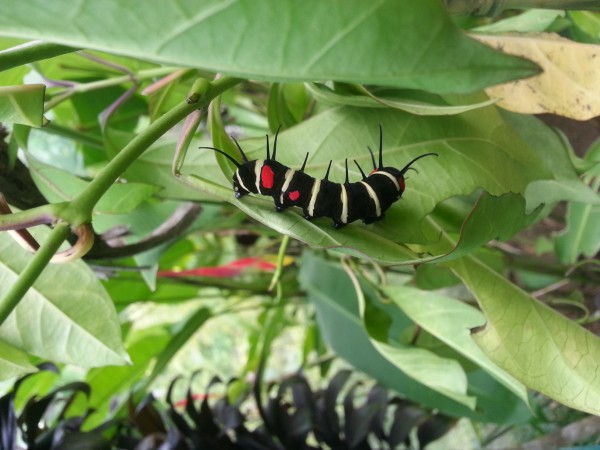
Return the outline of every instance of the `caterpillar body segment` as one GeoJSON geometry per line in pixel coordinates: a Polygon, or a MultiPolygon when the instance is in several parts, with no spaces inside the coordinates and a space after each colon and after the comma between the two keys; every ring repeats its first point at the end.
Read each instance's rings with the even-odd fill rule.
{"type": "Polygon", "coordinates": [[[426,153],[413,159],[402,169],[383,166],[382,145],[382,130],[380,126],[379,165],[375,161],[375,157],[370,149],[374,168],[370,175],[365,175],[361,167],[354,161],[363,178],[356,182],[348,182],[348,163],[346,159],[346,178],[344,183],[336,183],[328,179],[331,162],[323,179],[315,179],[303,171],[308,158],[307,154],[302,167],[296,171],[275,160],[277,141],[276,133],[273,149],[273,156],[270,155],[269,140],[267,135],[267,158],[248,161],[239,144],[237,144],[243,159],[242,164],[218,149],[207,147],[223,154],[238,167],[233,176],[233,189],[237,199],[249,194],[258,194],[272,197],[277,211],[282,211],[292,206],[301,208],[304,216],[308,220],[319,217],[328,217],[332,219],[334,228],[341,228],[354,221],[361,220],[367,224],[383,219],[388,208],[401,197],[405,189],[405,174],[418,159],[437,153],[426,153]]]}

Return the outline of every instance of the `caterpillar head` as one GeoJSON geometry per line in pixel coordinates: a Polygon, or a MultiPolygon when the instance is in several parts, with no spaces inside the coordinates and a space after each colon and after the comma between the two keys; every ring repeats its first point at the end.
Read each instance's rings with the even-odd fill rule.
{"type": "MultiPolygon", "coordinates": [[[[417,160],[429,155],[438,156],[436,153],[428,153],[420,155],[412,160],[401,169],[399,169],[392,167],[383,167],[383,134],[381,125],[379,125],[379,164],[376,164],[375,157],[370,147],[367,147],[370,153],[373,165],[373,170],[370,175],[377,172],[385,174],[395,180],[398,190],[398,196],[401,196],[405,189],[405,174],[417,160]]],[[[361,173],[365,179],[365,175],[357,164],[361,173]]]]}
{"type": "MultiPolygon", "coordinates": [[[[238,199],[250,193],[250,187],[243,183],[248,183],[248,180],[252,180],[255,175],[250,169],[250,164],[245,164],[239,166],[235,172],[232,179],[233,188],[235,197],[238,199]]],[[[254,184],[251,185],[254,186],[254,184]]]]}
{"type": "Polygon", "coordinates": [[[405,190],[405,174],[410,168],[412,170],[411,165],[421,158],[432,155],[433,156],[439,156],[435,153],[427,153],[417,157],[412,160],[403,168],[399,169],[392,167],[384,167],[376,168],[372,173],[376,172],[380,172],[385,173],[392,177],[396,180],[398,189],[398,193],[399,197],[405,190]]]}
{"type": "Polygon", "coordinates": [[[200,148],[211,149],[221,154],[231,161],[237,168],[233,176],[233,187],[236,199],[238,199],[245,195],[249,194],[250,192],[244,184],[243,179],[250,179],[249,161],[236,139],[232,137],[242,157],[243,163],[239,162],[228,154],[221,150],[213,147],[198,147],[200,148]]]}

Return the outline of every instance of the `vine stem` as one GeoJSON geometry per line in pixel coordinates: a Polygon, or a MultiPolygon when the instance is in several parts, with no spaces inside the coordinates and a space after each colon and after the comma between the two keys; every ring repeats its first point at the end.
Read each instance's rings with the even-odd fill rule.
{"type": "Polygon", "coordinates": [[[195,110],[206,108],[214,98],[243,80],[227,77],[223,77],[212,82],[202,79],[198,79],[193,86],[187,102],[182,103],[163,115],[137,136],[114,157],[87,186],[80,194],[61,208],[59,215],[61,219],[27,265],[15,283],[0,301],[0,325],[4,322],[39,276],[61,245],[69,235],[71,229],[90,223],[93,209],[102,196],[136,159],[166,132],[195,110]]]}
{"type": "Polygon", "coordinates": [[[202,79],[194,85],[188,101],[177,106],[159,118],[121,150],[99,174],[89,184],[83,191],[70,202],[68,208],[63,214],[63,218],[69,221],[71,225],[76,226],[90,221],[93,208],[102,196],[136,159],[166,132],[197,109],[206,108],[212,99],[242,81],[241,80],[227,77],[223,77],[211,83],[202,79]]]}
{"type": "Polygon", "coordinates": [[[130,74],[123,75],[86,83],[77,83],[57,93],[49,100],[44,105],[44,110],[47,111],[55,107],[62,102],[76,94],[82,93],[119,85],[129,82],[141,81],[146,79],[164,76],[173,72],[177,68],[173,67],[162,67],[158,68],[142,70],[134,75],[130,74]]]}
{"type": "Polygon", "coordinates": [[[51,232],[47,239],[41,246],[2,300],[0,302],[0,325],[4,322],[17,305],[60,247],[63,242],[70,235],[70,228],[68,224],[64,223],[59,223],[51,232]]]}
{"type": "Polygon", "coordinates": [[[279,249],[277,262],[277,266],[267,291],[271,292],[275,286],[279,283],[283,270],[284,266],[284,260],[286,253],[287,248],[289,244],[290,236],[284,235],[279,249]]]}
{"type": "Polygon", "coordinates": [[[41,41],[33,41],[0,51],[0,71],[3,71],[30,63],[73,52],[78,50],[77,48],[41,41]]]}

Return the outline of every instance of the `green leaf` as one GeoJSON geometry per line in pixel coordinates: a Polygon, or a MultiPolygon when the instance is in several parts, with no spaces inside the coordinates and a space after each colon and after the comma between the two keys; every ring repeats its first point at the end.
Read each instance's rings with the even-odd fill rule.
{"type": "Polygon", "coordinates": [[[515,32],[531,33],[544,31],[557,19],[565,16],[565,12],[561,10],[537,9],[532,9],[510,17],[488,24],[474,28],[472,31],[493,34],[515,32]]]}
{"type": "Polygon", "coordinates": [[[523,197],[517,194],[508,193],[498,197],[490,195],[484,191],[480,196],[470,213],[462,225],[459,238],[454,247],[441,257],[433,257],[429,259],[436,262],[449,261],[463,256],[475,250],[493,239],[507,240],[519,231],[529,226],[538,216],[539,210],[527,215],[525,211],[525,201],[523,197]]]}
{"type": "Polygon", "coordinates": [[[494,379],[502,384],[525,403],[528,404],[527,392],[523,385],[493,363],[473,341],[468,330],[485,324],[485,318],[479,310],[460,301],[438,294],[419,290],[404,286],[400,288],[396,286],[384,286],[383,290],[392,301],[419,326],[488,372],[494,379]]]}
{"type": "Polygon", "coordinates": [[[419,91],[408,91],[377,93],[373,93],[359,85],[352,86],[355,92],[349,93],[339,93],[320,83],[307,83],[307,88],[316,99],[327,104],[339,106],[352,106],[372,108],[392,108],[419,115],[453,115],[488,106],[498,101],[491,99],[467,105],[449,105],[440,98],[436,99],[428,98],[419,98],[419,91]]]}
{"type": "Polygon", "coordinates": [[[29,84],[18,86],[0,86],[0,122],[13,123],[27,125],[33,127],[41,127],[44,121],[43,115],[44,109],[44,98],[46,85],[42,84],[29,84]]]}
{"type": "Polygon", "coordinates": [[[598,231],[600,228],[600,206],[577,203],[569,204],[566,218],[568,225],[567,229],[555,238],[556,249],[557,255],[562,262],[569,264],[575,263],[580,255],[584,255],[590,259],[597,253],[600,248],[600,237],[598,231]]]}
{"type": "MultiPolygon", "coordinates": [[[[401,168],[409,160],[426,152],[436,151],[440,157],[424,159],[418,163],[419,173],[407,179],[407,187],[402,200],[396,203],[387,211],[384,220],[368,226],[356,222],[340,230],[332,229],[329,219],[318,219],[310,222],[304,221],[298,208],[291,208],[282,213],[275,213],[271,198],[259,196],[248,196],[236,201],[230,186],[204,177],[196,185],[204,192],[232,203],[252,217],[277,231],[305,242],[314,247],[341,248],[348,252],[365,256],[387,263],[400,263],[417,258],[402,243],[422,243],[427,241],[422,232],[421,225],[423,218],[433,210],[436,204],[452,196],[467,195],[482,187],[495,196],[509,192],[524,192],[528,183],[539,178],[551,178],[543,158],[521,140],[503,121],[494,108],[490,107],[452,117],[417,117],[400,111],[346,107],[331,109],[279,134],[278,159],[290,167],[300,167],[306,152],[310,152],[306,172],[315,177],[322,177],[330,159],[333,162],[330,179],[336,181],[344,180],[344,161],[356,159],[366,169],[370,164],[370,156],[365,147],[378,142],[378,123],[384,127],[384,164],[401,168]]],[[[233,143],[227,138],[217,114],[210,116],[215,147],[228,151],[234,158],[240,158],[233,143]]],[[[264,139],[241,143],[250,159],[264,158],[264,139]]],[[[229,162],[219,155],[227,176],[231,177],[233,170],[229,162]]],[[[350,167],[350,177],[352,181],[360,179],[358,169],[350,167]]],[[[485,216],[485,220],[495,221],[493,215],[485,216]]],[[[437,235],[432,235],[431,240],[437,240],[437,235]]]]}
{"type": "Polygon", "coordinates": [[[379,84],[441,92],[471,92],[492,84],[536,74],[538,68],[528,61],[497,52],[468,38],[452,22],[440,3],[434,0],[407,1],[379,0],[372,2],[349,0],[339,4],[330,1],[312,0],[297,2],[292,0],[244,1],[184,1],[178,4],[154,0],[141,5],[123,0],[83,1],[75,10],[68,0],[33,0],[12,4],[0,18],[0,35],[42,40],[72,46],[100,50],[159,62],[206,69],[233,76],[274,81],[308,81],[330,79],[358,83],[379,84]],[[111,26],[107,27],[98,17],[110,17],[111,26]],[[67,22],[64,11],[70,11],[67,22]]]}
{"type": "MultiPolygon", "coordinates": [[[[300,281],[316,308],[318,321],[324,337],[336,353],[357,368],[373,377],[386,386],[399,392],[413,400],[456,416],[476,417],[481,420],[489,420],[495,414],[491,411],[479,408],[473,410],[436,390],[430,388],[411,377],[379,353],[373,342],[372,338],[367,332],[360,316],[359,307],[353,286],[347,275],[338,267],[306,252],[301,262],[300,281]]],[[[422,369],[435,361],[428,357],[423,358],[415,354],[415,369],[422,369]]],[[[432,373],[427,378],[438,376],[444,379],[444,374],[432,373]]],[[[402,346],[393,346],[402,352],[402,346]]]]}
{"type": "Polygon", "coordinates": [[[452,263],[452,268],[476,297],[486,317],[486,325],[475,331],[473,337],[486,354],[497,364],[527,386],[538,391],[567,406],[596,415],[600,413],[600,385],[597,381],[597,375],[600,369],[600,339],[577,324],[533,298],[499,274],[491,270],[475,258],[468,256],[452,263]]]}
{"type": "Polygon", "coordinates": [[[498,111],[504,122],[510,127],[511,133],[517,133],[521,139],[539,154],[548,172],[553,174],[555,179],[571,179],[578,176],[573,161],[576,158],[571,147],[561,134],[534,116],[515,113],[499,108],[498,111]]]}
{"type": "Polygon", "coordinates": [[[569,201],[582,203],[596,206],[600,205],[600,198],[596,192],[579,180],[539,180],[531,183],[527,188],[525,194],[527,201],[527,209],[531,211],[531,206],[537,206],[543,203],[553,204],[562,201],[569,201]]]}
{"type": "MultiPolygon", "coordinates": [[[[360,317],[363,321],[372,343],[379,353],[414,380],[470,408],[474,408],[476,403],[475,398],[466,395],[467,387],[467,378],[463,369],[456,360],[439,356],[428,349],[415,346],[397,337],[412,332],[413,325],[397,307],[389,307],[380,299],[375,291],[365,283],[360,283],[357,278],[354,284],[360,317]]],[[[336,301],[333,297],[330,301],[336,301]]]]}
{"type": "Polygon", "coordinates": [[[105,282],[105,286],[118,309],[133,303],[144,301],[151,301],[159,303],[167,303],[171,304],[195,298],[198,294],[198,287],[183,284],[167,283],[158,283],[154,291],[150,290],[147,284],[137,278],[132,279],[122,276],[117,279],[110,279],[105,282]]]}
{"type": "Polygon", "coordinates": [[[312,100],[303,83],[273,83],[269,91],[268,106],[269,129],[276,130],[281,126],[286,129],[299,123],[307,116],[307,110],[312,100]]]}
{"type": "MultiPolygon", "coordinates": [[[[569,264],[575,263],[578,257],[582,254],[591,259],[600,249],[600,216],[600,197],[596,192],[600,191],[600,163],[598,163],[583,175],[583,179],[588,181],[590,190],[596,202],[579,202],[575,200],[569,204],[566,217],[567,228],[555,238],[555,246],[557,254],[562,261],[569,264]]],[[[596,146],[585,158],[590,161],[594,161],[594,154],[600,154],[600,146],[596,146]]],[[[588,187],[582,181],[582,185],[588,187]]]]}
{"type": "MultiPolygon", "coordinates": [[[[95,367],[105,365],[120,365],[128,363],[129,359],[122,345],[119,320],[111,300],[93,272],[81,261],[60,265],[48,265],[30,290],[0,328],[0,339],[19,349],[46,359],[72,364],[82,367],[95,367]]],[[[31,258],[7,233],[0,233],[0,297],[4,296],[31,258]]],[[[40,241],[48,235],[47,229],[31,229],[32,234],[40,241]]]]}
{"type": "Polygon", "coordinates": [[[589,11],[573,11],[569,13],[570,18],[574,21],[575,25],[596,42],[600,41],[600,16],[597,12],[589,11]]]}
{"type": "MultiPolygon", "coordinates": [[[[58,202],[70,200],[80,193],[88,186],[87,182],[64,170],[46,165],[30,157],[31,174],[37,186],[49,202],[58,202]]],[[[108,214],[124,214],[132,211],[143,202],[159,191],[160,187],[139,183],[131,182],[127,183],[114,183],[102,197],[95,208],[96,212],[108,214]]]]}
{"type": "Polygon", "coordinates": [[[533,416],[532,412],[527,403],[522,401],[510,390],[500,383],[487,372],[481,369],[467,373],[469,384],[469,394],[473,395],[477,397],[477,404],[479,408],[489,411],[489,421],[505,425],[519,423],[524,423],[530,420],[533,416]]]}
{"type": "Polygon", "coordinates": [[[9,379],[19,377],[25,374],[37,371],[36,367],[30,363],[27,354],[2,340],[0,340],[0,381],[8,380],[9,379]]]}

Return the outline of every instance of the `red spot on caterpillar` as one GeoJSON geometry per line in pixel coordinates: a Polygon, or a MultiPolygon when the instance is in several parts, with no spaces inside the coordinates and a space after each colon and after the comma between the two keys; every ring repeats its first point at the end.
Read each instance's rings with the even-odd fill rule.
{"type": "Polygon", "coordinates": [[[403,177],[400,177],[398,180],[400,189],[400,193],[403,193],[405,190],[405,181],[403,177]]]}
{"type": "Polygon", "coordinates": [[[288,195],[289,199],[292,201],[296,201],[300,196],[300,194],[298,190],[294,190],[296,191],[291,191],[288,195]]]}
{"type": "Polygon", "coordinates": [[[271,167],[266,164],[262,166],[261,173],[261,182],[263,187],[267,189],[269,189],[273,188],[274,184],[274,173],[271,167]]]}
{"type": "Polygon", "coordinates": [[[373,171],[369,173],[369,176],[376,172],[378,172],[379,169],[374,169],[373,171]]]}

